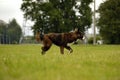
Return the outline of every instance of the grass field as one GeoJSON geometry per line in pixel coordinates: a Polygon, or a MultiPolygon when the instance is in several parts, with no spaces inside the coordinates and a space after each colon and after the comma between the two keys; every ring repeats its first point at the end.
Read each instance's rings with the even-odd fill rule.
{"type": "Polygon", "coordinates": [[[65,50],[65,54],[63,55],[61,55],[58,47],[54,46],[52,46],[50,50],[44,55],[41,55],[40,52],[41,52],[40,47],[42,46],[38,45],[0,45],[0,80],[120,80],[120,45],[95,45],[97,46],[89,45],[73,45],[71,46],[73,49],[74,50],[72,54],[69,54],[67,50],[65,50]]]}

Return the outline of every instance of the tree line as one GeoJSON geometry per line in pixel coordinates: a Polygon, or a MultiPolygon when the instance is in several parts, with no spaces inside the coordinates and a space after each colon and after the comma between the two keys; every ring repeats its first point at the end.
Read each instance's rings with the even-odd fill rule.
{"type": "MultiPolygon", "coordinates": [[[[52,32],[64,32],[72,30],[75,28],[79,28],[82,32],[84,32],[89,28],[91,27],[92,21],[92,13],[91,9],[89,5],[94,1],[92,0],[23,0],[23,2],[21,6],[21,9],[24,13],[24,17],[29,20],[34,21],[34,25],[32,28],[34,31],[41,30],[41,32],[47,33],[52,32]]],[[[120,0],[105,0],[100,6],[98,10],[95,10],[100,14],[97,22],[97,27],[99,28],[100,32],[100,36],[101,36],[104,43],[111,44],[119,44],[120,42],[120,15],[119,17],[120,9],[120,0]]]]}
{"type": "Polygon", "coordinates": [[[103,40],[104,40],[105,43],[110,44],[120,44],[120,0],[106,0],[105,2],[101,4],[98,10],[99,14],[100,14],[100,18],[98,20],[98,25],[97,23],[99,30],[100,28],[100,35],[101,35],[103,40]]]}
{"type": "MultiPolygon", "coordinates": [[[[45,33],[54,32],[58,32],[56,33],[63,32],[67,32],[73,30],[74,28],[78,28],[83,32],[84,32],[89,28],[91,27],[92,21],[92,13],[91,9],[89,5],[94,1],[92,0],[23,0],[23,2],[21,5],[21,9],[24,13],[24,17],[34,22],[34,26],[32,28],[34,32],[34,33],[38,30],[40,30],[45,33]]],[[[111,44],[120,44],[120,17],[119,12],[120,14],[120,0],[105,0],[100,6],[98,10],[96,11],[99,13],[99,17],[97,21],[97,27],[98,27],[100,31],[100,35],[104,43],[111,44]]],[[[22,35],[22,31],[19,24],[17,23],[15,19],[12,19],[8,24],[2,23],[0,23],[0,43],[19,43],[20,36],[22,35]]]]}
{"type": "Polygon", "coordinates": [[[23,2],[21,6],[21,10],[22,9],[24,13],[24,17],[27,19],[29,19],[35,22],[34,26],[32,28],[34,31],[39,30],[41,29],[44,33],[55,32],[59,33],[60,32],[64,32],[69,31],[75,28],[80,28],[80,29],[83,33],[85,30],[86,29],[90,28],[90,26],[92,22],[92,12],[90,6],[89,8],[89,4],[93,1],[91,0],[23,0],[23,2]]]}
{"type": "Polygon", "coordinates": [[[19,43],[20,38],[22,34],[22,30],[20,26],[17,22],[16,19],[12,19],[14,20],[11,20],[8,24],[1,20],[0,21],[0,44],[15,44],[19,43]]]}

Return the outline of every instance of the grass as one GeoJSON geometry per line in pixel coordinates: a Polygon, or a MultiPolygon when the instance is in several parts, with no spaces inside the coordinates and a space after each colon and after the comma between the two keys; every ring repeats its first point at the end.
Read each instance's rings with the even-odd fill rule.
{"type": "Polygon", "coordinates": [[[58,47],[54,46],[52,46],[50,50],[44,55],[41,55],[40,52],[41,52],[40,47],[42,46],[38,45],[0,45],[0,80],[120,80],[120,45],[99,45],[95,46],[91,45],[73,45],[71,46],[73,49],[74,50],[72,54],[68,54],[70,53],[66,50],[64,55],[61,55],[58,47]]]}

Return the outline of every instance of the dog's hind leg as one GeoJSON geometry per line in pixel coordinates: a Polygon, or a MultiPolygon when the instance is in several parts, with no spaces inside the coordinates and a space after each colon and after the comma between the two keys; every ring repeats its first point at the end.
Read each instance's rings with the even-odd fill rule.
{"type": "Polygon", "coordinates": [[[66,45],[65,47],[68,51],[69,50],[70,53],[74,52],[73,51],[71,47],[66,45]]]}
{"type": "Polygon", "coordinates": [[[64,54],[64,47],[62,46],[60,46],[60,50],[61,54],[64,54]]]}

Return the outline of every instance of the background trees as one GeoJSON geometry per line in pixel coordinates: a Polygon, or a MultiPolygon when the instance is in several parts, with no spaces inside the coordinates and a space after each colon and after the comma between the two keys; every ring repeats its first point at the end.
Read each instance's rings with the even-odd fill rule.
{"type": "Polygon", "coordinates": [[[34,21],[35,25],[34,23],[33,30],[35,31],[40,29],[46,33],[51,32],[64,32],[69,31],[75,28],[75,27],[80,28],[80,29],[83,33],[85,30],[85,29],[89,28],[92,22],[92,16],[91,7],[90,9],[89,4],[93,1],[91,0],[44,0],[46,1],[40,0],[23,0],[23,4],[21,5],[21,9],[22,9],[24,13],[24,17],[33,21],[34,21]],[[78,13],[78,15],[75,14],[78,13]]]}
{"type": "Polygon", "coordinates": [[[19,43],[19,40],[22,34],[22,31],[20,26],[16,21],[14,18],[13,20],[8,23],[9,24],[5,23],[0,23],[0,43],[4,44],[13,43],[19,43]]]}
{"type": "Polygon", "coordinates": [[[7,32],[8,36],[10,37],[11,43],[19,43],[19,40],[22,34],[22,31],[20,26],[16,21],[14,18],[13,20],[9,22],[7,32]]]}
{"type": "Polygon", "coordinates": [[[100,33],[105,43],[111,44],[115,44],[120,43],[120,0],[106,0],[105,2],[100,5],[99,9],[100,17],[98,21],[98,25],[100,30],[100,33]]]}
{"type": "Polygon", "coordinates": [[[7,25],[4,21],[0,20],[0,43],[6,43],[6,39],[5,41],[6,37],[6,31],[7,25]]]}

